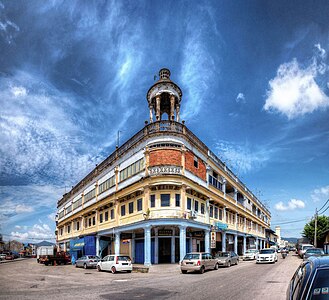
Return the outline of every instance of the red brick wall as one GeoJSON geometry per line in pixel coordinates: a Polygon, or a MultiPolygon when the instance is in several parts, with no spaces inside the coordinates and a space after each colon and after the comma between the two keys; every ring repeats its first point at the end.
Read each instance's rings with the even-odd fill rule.
{"type": "Polygon", "coordinates": [[[194,155],[191,151],[187,151],[185,154],[185,167],[186,169],[205,181],[206,181],[206,167],[203,161],[199,158],[198,159],[198,168],[194,167],[194,155]]]}
{"type": "Polygon", "coordinates": [[[150,152],[149,161],[149,165],[151,166],[164,165],[170,165],[181,166],[181,152],[178,150],[165,149],[167,150],[154,150],[150,152]]]}

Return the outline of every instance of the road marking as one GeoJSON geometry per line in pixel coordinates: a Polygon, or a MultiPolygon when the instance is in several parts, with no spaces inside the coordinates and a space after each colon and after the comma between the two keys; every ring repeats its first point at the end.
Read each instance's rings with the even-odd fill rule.
{"type": "Polygon", "coordinates": [[[129,280],[126,279],[120,279],[116,280],[112,280],[115,282],[125,282],[129,280]]]}

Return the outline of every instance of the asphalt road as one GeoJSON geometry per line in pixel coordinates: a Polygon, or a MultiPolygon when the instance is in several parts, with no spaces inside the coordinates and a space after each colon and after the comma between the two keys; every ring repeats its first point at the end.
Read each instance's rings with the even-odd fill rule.
{"type": "Polygon", "coordinates": [[[114,274],[103,272],[99,273],[94,269],[85,270],[71,266],[46,266],[37,264],[35,259],[31,259],[13,262],[0,265],[0,299],[85,299],[174,299],[235,299],[271,299],[276,300],[285,299],[285,295],[289,281],[301,261],[297,256],[291,254],[285,259],[279,258],[278,263],[272,264],[255,265],[255,261],[241,262],[236,266],[206,272],[202,275],[190,273],[185,275],[181,274],[178,265],[162,265],[152,266],[149,273],[120,273],[114,274]]]}

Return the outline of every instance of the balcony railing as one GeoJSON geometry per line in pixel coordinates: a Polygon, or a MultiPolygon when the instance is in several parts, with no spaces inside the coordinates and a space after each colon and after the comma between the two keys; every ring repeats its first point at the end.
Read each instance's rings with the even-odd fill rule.
{"type": "Polygon", "coordinates": [[[220,182],[214,177],[209,174],[208,176],[208,180],[209,184],[210,184],[221,191],[222,191],[222,183],[220,182]]]}

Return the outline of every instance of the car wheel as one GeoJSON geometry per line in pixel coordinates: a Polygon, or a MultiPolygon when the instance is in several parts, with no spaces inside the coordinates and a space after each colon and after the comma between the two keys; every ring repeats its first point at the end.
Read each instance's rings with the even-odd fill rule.
{"type": "Polygon", "coordinates": [[[133,271],[129,270],[128,269],[127,273],[131,273],[133,271]]]}
{"type": "Polygon", "coordinates": [[[231,266],[231,262],[229,260],[227,263],[227,267],[230,267],[231,266]]]}
{"type": "Polygon", "coordinates": [[[187,274],[187,270],[181,270],[182,274],[187,274]]]}
{"type": "Polygon", "coordinates": [[[114,275],[116,272],[116,268],[114,266],[111,268],[111,271],[114,275]]]}
{"type": "Polygon", "coordinates": [[[78,266],[79,265],[75,264],[75,267],[78,268],[78,266]]]}
{"type": "Polygon", "coordinates": [[[215,268],[213,269],[218,270],[218,264],[215,264],[215,268]]]}
{"type": "Polygon", "coordinates": [[[87,270],[87,266],[85,262],[83,266],[85,270],[86,268],[87,270]]]}
{"type": "Polygon", "coordinates": [[[236,265],[238,265],[239,261],[240,260],[236,260],[236,265]]]}
{"type": "Polygon", "coordinates": [[[100,266],[98,264],[97,269],[100,273],[102,271],[100,266]]]}
{"type": "Polygon", "coordinates": [[[205,270],[204,266],[201,266],[200,270],[200,274],[203,274],[205,270]]]}

